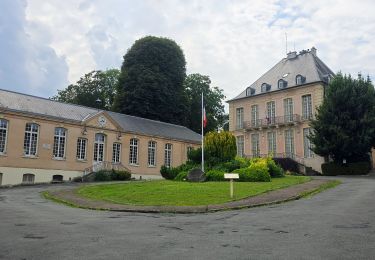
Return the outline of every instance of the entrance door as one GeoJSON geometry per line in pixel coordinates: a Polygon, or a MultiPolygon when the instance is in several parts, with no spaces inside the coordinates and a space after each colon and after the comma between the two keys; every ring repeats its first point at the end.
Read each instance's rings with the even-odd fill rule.
{"type": "Polygon", "coordinates": [[[101,169],[102,165],[102,163],[104,160],[104,155],[105,139],[105,135],[103,134],[97,134],[95,135],[94,152],[94,162],[93,164],[96,171],[101,169]]]}

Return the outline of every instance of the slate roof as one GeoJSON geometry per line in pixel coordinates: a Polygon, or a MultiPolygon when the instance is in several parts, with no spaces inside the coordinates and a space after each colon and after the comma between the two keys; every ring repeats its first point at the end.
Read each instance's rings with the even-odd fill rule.
{"type": "MultiPolygon", "coordinates": [[[[44,98],[29,95],[6,90],[0,89],[0,111],[2,107],[7,110],[32,114],[36,115],[77,122],[80,123],[87,118],[96,114],[102,111],[94,108],[59,102],[44,98]]],[[[184,141],[201,142],[201,135],[183,126],[171,124],[163,122],[133,116],[107,111],[108,115],[122,127],[123,131],[147,135],[158,136],[170,139],[174,139],[184,141]]]]}
{"type": "MultiPolygon", "coordinates": [[[[263,93],[261,91],[261,85],[264,83],[271,85],[271,89],[265,93],[279,90],[278,86],[278,82],[281,78],[287,82],[287,88],[296,87],[296,75],[302,75],[305,79],[304,85],[315,82],[327,82],[329,75],[334,77],[334,74],[330,68],[322,61],[317,57],[315,48],[313,46],[312,50],[304,50],[299,53],[293,52],[289,53],[288,57],[284,58],[248,87],[255,89],[255,93],[250,96],[255,96],[263,93]]],[[[228,102],[247,97],[246,94],[246,89],[234,98],[228,101],[228,102]]]]}

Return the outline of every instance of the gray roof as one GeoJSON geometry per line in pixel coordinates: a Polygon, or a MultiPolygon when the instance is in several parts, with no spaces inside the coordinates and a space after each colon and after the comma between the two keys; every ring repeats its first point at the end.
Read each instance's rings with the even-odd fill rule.
{"type": "MultiPolygon", "coordinates": [[[[0,89],[0,111],[2,107],[8,110],[55,118],[65,120],[80,122],[84,121],[85,119],[102,111],[97,109],[71,104],[63,103],[48,99],[0,89]]],[[[123,131],[147,135],[158,136],[170,139],[175,139],[185,141],[200,142],[201,138],[200,134],[194,132],[186,127],[167,123],[128,115],[107,111],[108,115],[121,126],[123,131]]]]}
{"type": "MultiPolygon", "coordinates": [[[[306,81],[301,85],[304,85],[315,82],[327,82],[328,77],[335,75],[330,68],[326,65],[317,57],[315,48],[313,46],[312,50],[304,50],[299,53],[293,52],[289,53],[288,57],[284,58],[252,84],[248,87],[255,89],[255,93],[251,96],[262,94],[261,89],[261,85],[265,83],[271,86],[269,91],[278,91],[278,81],[282,79],[287,82],[287,88],[296,87],[296,76],[300,75],[304,77],[306,81]]],[[[230,101],[247,97],[246,94],[246,89],[230,101]]]]}

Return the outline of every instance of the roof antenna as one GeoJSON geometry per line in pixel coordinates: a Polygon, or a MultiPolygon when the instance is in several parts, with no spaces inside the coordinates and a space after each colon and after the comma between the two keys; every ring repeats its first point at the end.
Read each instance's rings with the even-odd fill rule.
{"type": "Polygon", "coordinates": [[[286,56],[288,53],[287,40],[287,32],[285,32],[285,38],[286,52],[286,56]]]}

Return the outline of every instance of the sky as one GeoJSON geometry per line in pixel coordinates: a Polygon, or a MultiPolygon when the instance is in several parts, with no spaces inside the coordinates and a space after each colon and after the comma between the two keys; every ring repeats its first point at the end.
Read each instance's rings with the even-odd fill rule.
{"type": "Polygon", "coordinates": [[[187,73],[198,73],[210,76],[213,85],[223,89],[227,99],[233,98],[284,57],[287,51],[309,49],[315,45],[319,57],[335,72],[339,71],[356,75],[360,72],[371,77],[375,76],[375,14],[375,1],[371,0],[324,0],[304,1],[290,0],[286,1],[260,0],[207,0],[201,1],[189,0],[47,0],[0,0],[0,88],[45,97],[51,97],[69,84],[74,83],[83,75],[93,70],[103,70],[111,68],[120,68],[125,53],[137,39],[149,35],[171,38],[183,49],[187,64],[187,73]],[[287,32],[288,41],[284,38],[287,32]]]}

